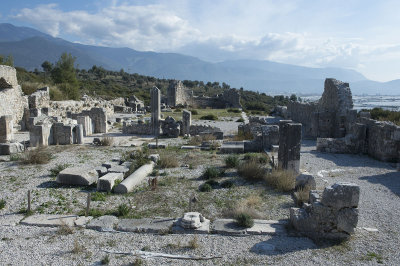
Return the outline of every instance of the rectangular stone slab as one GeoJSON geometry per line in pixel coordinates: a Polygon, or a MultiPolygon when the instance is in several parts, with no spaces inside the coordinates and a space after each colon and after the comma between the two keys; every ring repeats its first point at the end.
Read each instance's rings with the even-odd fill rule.
{"type": "Polygon", "coordinates": [[[107,192],[111,191],[114,185],[117,180],[123,180],[123,173],[108,173],[100,178],[99,179],[97,185],[97,190],[100,191],[107,191],[107,192]]]}
{"type": "Polygon", "coordinates": [[[285,226],[284,224],[279,222],[280,221],[268,220],[261,220],[255,219],[254,221],[254,225],[250,228],[246,229],[246,233],[250,234],[265,235],[274,235],[283,234],[285,231],[285,226]]]}
{"type": "Polygon", "coordinates": [[[98,174],[96,170],[94,168],[86,167],[71,167],[65,169],[59,173],[57,177],[56,182],[63,184],[72,185],[85,185],[87,186],[97,182],[98,178],[98,174]]]}
{"type": "Polygon", "coordinates": [[[107,216],[102,216],[91,220],[86,226],[86,228],[99,231],[102,232],[107,232],[114,231],[115,226],[118,224],[118,218],[114,216],[113,216],[105,215],[107,216]]]}
{"type": "Polygon", "coordinates": [[[55,227],[64,225],[71,226],[71,227],[75,226],[75,221],[80,217],[76,215],[47,215],[37,214],[39,215],[34,215],[26,217],[25,219],[20,222],[20,224],[33,226],[48,227],[55,227]]]}
{"type": "Polygon", "coordinates": [[[170,232],[172,226],[176,219],[170,218],[157,218],[153,219],[149,218],[144,218],[140,219],[121,219],[116,230],[120,231],[131,232],[154,233],[165,233],[170,232]]]}
{"type": "Polygon", "coordinates": [[[212,230],[211,228],[212,233],[226,235],[242,235],[246,234],[246,228],[240,227],[237,225],[235,220],[231,219],[216,219],[212,224],[212,230]]]}

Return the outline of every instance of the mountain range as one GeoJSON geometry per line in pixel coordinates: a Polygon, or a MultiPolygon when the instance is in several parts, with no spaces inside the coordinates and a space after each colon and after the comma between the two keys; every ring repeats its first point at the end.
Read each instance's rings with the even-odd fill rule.
{"type": "Polygon", "coordinates": [[[63,52],[70,53],[77,58],[76,62],[78,68],[88,69],[95,65],[111,70],[118,70],[123,69],[127,72],[134,73],[162,78],[186,80],[216,81],[223,82],[237,88],[242,87],[246,89],[269,93],[321,94],[323,90],[324,78],[331,77],[350,83],[353,94],[369,94],[396,95],[400,94],[400,79],[387,82],[379,82],[366,79],[362,74],[354,70],[341,68],[313,68],[260,60],[233,60],[216,63],[207,62],[191,56],[174,53],[143,52],[128,48],[116,48],[86,45],[70,42],[59,38],[55,38],[32,28],[15,26],[11,24],[3,23],[0,27],[0,54],[13,56],[15,66],[23,67],[28,70],[41,69],[41,64],[45,61],[56,62],[63,52]]]}

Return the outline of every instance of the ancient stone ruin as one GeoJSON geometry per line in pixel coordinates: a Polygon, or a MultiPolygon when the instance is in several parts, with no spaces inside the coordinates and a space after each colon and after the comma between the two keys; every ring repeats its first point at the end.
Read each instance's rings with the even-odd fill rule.
{"type": "Polygon", "coordinates": [[[315,239],[336,239],[341,240],[348,239],[352,233],[353,234],[358,222],[358,208],[360,192],[359,186],[355,184],[342,182],[325,188],[325,189],[320,197],[321,192],[315,191],[310,191],[310,203],[304,204],[302,208],[290,208],[290,221],[294,228],[309,237],[315,239]]]}

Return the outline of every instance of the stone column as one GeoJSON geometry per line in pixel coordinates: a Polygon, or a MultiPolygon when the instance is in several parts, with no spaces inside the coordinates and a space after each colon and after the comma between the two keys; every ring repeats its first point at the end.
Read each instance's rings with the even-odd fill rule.
{"type": "Polygon", "coordinates": [[[13,138],[13,120],[11,115],[7,115],[5,116],[1,116],[0,119],[0,143],[5,143],[11,141],[13,138]]]}
{"type": "Polygon", "coordinates": [[[154,86],[151,90],[151,116],[152,134],[156,135],[157,137],[160,133],[160,118],[161,110],[160,106],[161,98],[161,94],[160,90],[156,87],[154,86]]]}
{"type": "Polygon", "coordinates": [[[30,130],[30,143],[31,147],[47,146],[51,143],[49,143],[49,139],[51,138],[51,125],[49,124],[42,124],[38,125],[34,125],[30,130]]]}
{"type": "Polygon", "coordinates": [[[84,142],[84,133],[83,135],[84,129],[82,128],[84,128],[82,124],[77,124],[74,129],[75,129],[75,136],[74,143],[77,144],[83,144],[84,142]]]}
{"type": "Polygon", "coordinates": [[[191,115],[192,117],[191,111],[185,110],[183,110],[182,119],[182,131],[183,135],[189,135],[190,133],[191,119],[191,115]]]}
{"type": "Polygon", "coordinates": [[[284,121],[280,121],[279,128],[279,142],[278,163],[278,167],[282,169],[294,171],[296,173],[300,173],[300,155],[301,141],[301,137],[302,123],[293,123],[287,120],[282,120],[284,121]]]}

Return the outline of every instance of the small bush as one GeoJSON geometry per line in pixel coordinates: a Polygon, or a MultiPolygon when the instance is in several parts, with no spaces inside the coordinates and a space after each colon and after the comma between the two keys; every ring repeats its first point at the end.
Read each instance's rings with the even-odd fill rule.
{"type": "Polygon", "coordinates": [[[75,254],[78,254],[84,251],[85,251],[85,247],[83,245],[79,244],[78,240],[76,238],[74,241],[74,245],[72,250],[71,252],[75,254]]]}
{"type": "Polygon", "coordinates": [[[244,178],[248,180],[260,180],[264,178],[265,174],[265,170],[261,164],[254,160],[250,160],[240,163],[237,169],[239,175],[244,178]]]}
{"type": "Polygon", "coordinates": [[[222,188],[230,188],[234,187],[234,183],[230,180],[229,180],[222,182],[221,185],[222,188]]]}
{"type": "Polygon", "coordinates": [[[228,168],[234,168],[238,166],[239,164],[239,157],[236,155],[229,155],[229,156],[225,158],[225,166],[228,168]]]}
{"type": "Polygon", "coordinates": [[[125,217],[129,214],[130,210],[131,209],[129,205],[125,204],[121,204],[118,206],[117,215],[119,217],[125,217]]]}
{"type": "Polygon", "coordinates": [[[162,168],[174,168],[179,166],[178,162],[177,157],[171,154],[160,154],[160,158],[158,162],[158,165],[162,168]]]}
{"type": "Polygon", "coordinates": [[[219,177],[221,173],[217,168],[213,167],[207,167],[202,176],[203,176],[204,179],[211,179],[219,177]]]}
{"type": "Polygon", "coordinates": [[[58,227],[57,234],[62,235],[66,235],[73,234],[74,232],[72,228],[65,223],[64,222],[61,224],[62,225],[58,227]]]}
{"type": "Polygon", "coordinates": [[[199,118],[202,120],[218,120],[218,116],[217,116],[213,114],[210,114],[202,116],[199,118]]]}
{"type": "Polygon", "coordinates": [[[309,201],[309,197],[310,189],[307,185],[306,187],[300,187],[294,194],[294,198],[295,196],[297,206],[299,206],[299,207],[303,205],[303,203],[308,203],[309,201]]]}
{"type": "Polygon", "coordinates": [[[242,111],[237,108],[230,108],[226,111],[234,113],[239,113],[242,111]]]}
{"type": "Polygon", "coordinates": [[[241,122],[242,124],[245,120],[242,118],[240,118],[235,121],[237,122],[241,122]]]}
{"type": "Polygon", "coordinates": [[[24,164],[47,164],[52,158],[52,154],[47,150],[48,149],[42,146],[41,146],[34,149],[30,150],[24,153],[21,157],[21,162],[24,164]]]}
{"type": "Polygon", "coordinates": [[[109,256],[107,255],[101,260],[101,264],[104,265],[108,265],[110,262],[109,256]]]}
{"type": "Polygon", "coordinates": [[[261,164],[265,164],[269,162],[269,158],[267,154],[263,153],[246,153],[243,158],[243,159],[249,161],[247,160],[252,160],[256,161],[261,164]]]}
{"type": "Polygon", "coordinates": [[[219,185],[220,184],[216,181],[211,179],[207,181],[206,180],[205,184],[209,184],[213,189],[217,188],[219,185]]]}
{"type": "Polygon", "coordinates": [[[0,201],[0,210],[4,208],[6,204],[6,200],[2,199],[0,201]]]}
{"type": "Polygon", "coordinates": [[[67,164],[57,164],[54,168],[50,169],[50,176],[53,177],[57,177],[60,172],[65,169],[69,167],[71,165],[67,164]]]}
{"type": "Polygon", "coordinates": [[[269,185],[276,188],[277,190],[285,192],[293,190],[295,187],[295,180],[296,176],[293,172],[285,170],[275,170],[265,176],[268,185],[269,185]]]}
{"type": "Polygon", "coordinates": [[[93,192],[95,193],[91,193],[91,200],[94,201],[106,201],[106,194],[101,192],[93,192]]]}
{"type": "Polygon", "coordinates": [[[105,136],[107,137],[103,137],[100,141],[100,145],[103,146],[111,146],[113,145],[114,139],[111,137],[105,136]]]}
{"type": "Polygon", "coordinates": [[[193,109],[194,110],[191,110],[192,115],[198,115],[199,114],[197,110],[193,109]]]}
{"type": "Polygon", "coordinates": [[[205,183],[203,184],[199,187],[199,191],[204,192],[209,192],[213,190],[212,186],[209,184],[205,183]]]}
{"type": "Polygon", "coordinates": [[[182,112],[182,109],[181,108],[177,108],[173,111],[176,112],[182,112]]]}
{"type": "Polygon", "coordinates": [[[238,225],[242,227],[249,228],[253,226],[254,225],[254,221],[252,217],[249,215],[245,213],[239,213],[235,218],[236,221],[238,225]]]}

